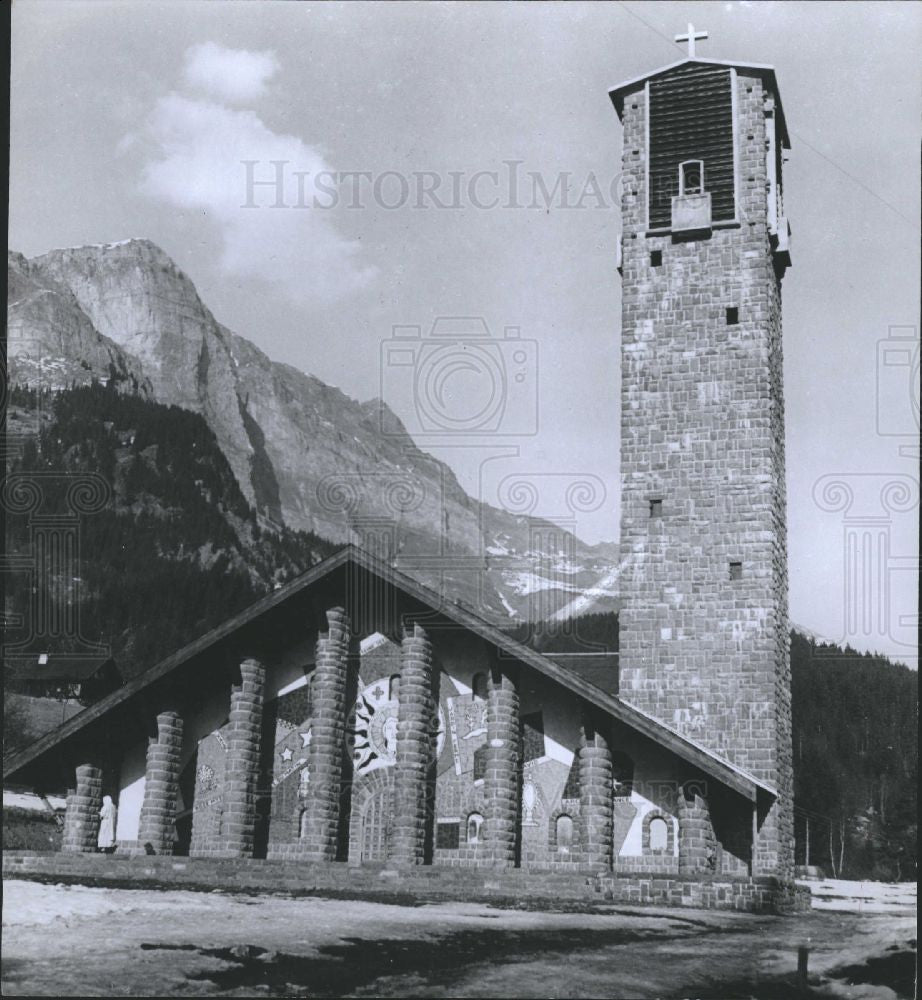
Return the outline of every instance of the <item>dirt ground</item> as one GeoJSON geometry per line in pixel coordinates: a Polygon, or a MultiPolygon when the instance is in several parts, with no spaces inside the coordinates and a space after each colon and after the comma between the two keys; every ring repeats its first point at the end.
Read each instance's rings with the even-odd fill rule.
{"type": "Polygon", "coordinates": [[[3,890],[2,995],[86,996],[507,997],[797,997],[797,947],[809,946],[810,995],[861,998],[912,997],[915,971],[915,907],[897,907],[891,912],[850,912],[842,907],[786,918],[708,911],[600,906],[578,913],[496,908],[481,904],[448,903],[407,906],[316,898],[300,899],[221,893],[108,889],[8,881],[3,890]]]}

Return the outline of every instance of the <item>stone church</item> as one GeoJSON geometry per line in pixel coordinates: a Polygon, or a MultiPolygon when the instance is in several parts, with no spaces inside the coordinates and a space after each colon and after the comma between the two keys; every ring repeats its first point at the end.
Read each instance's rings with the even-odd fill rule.
{"type": "Polygon", "coordinates": [[[697,58],[690,26],[688,58],[617,86],[609,94],[623,126],[623,224],[618,265],[622,278],[622,485],[620,663],[607,679],[594,681],[514,640],[467,608],[450,603],[360,549],[347,548],[102,699],[10,760],[4,780],[41,791],[69,787],[63,850],[94,852],[101,798],[110,794],[118,807],[117,852],[413,868],[428,866],[601,875],[628,886],[668,878],[680,901],[754,909],[791,889],[793,845],[780,281],[789,262],[789,232],[782,201],[782,164],[789,142],[774,70],[768,66],[697,58]]]}

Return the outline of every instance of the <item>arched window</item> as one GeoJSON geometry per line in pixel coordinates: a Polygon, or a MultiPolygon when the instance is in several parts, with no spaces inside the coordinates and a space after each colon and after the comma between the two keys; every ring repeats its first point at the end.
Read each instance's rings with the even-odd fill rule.
{"type": "Polygon", "coordinates": [[[478,813],[473,813],[468,816],[466,834],[466,840],[468,844],[476,844],[480,843],[481,828],[483,823],[483,816],[478,813]]]}
{"type": "Polygon", "coordinates": [[[299,822],[299,836],[302,840],[306,836],[307,832],[308,814],[308,809],[302,809],[300,813],[299,822]]]}
{"type": "Polygon", "coordinates": [[[566,854],[570,853],[573,840],[573,820],[569,815],[563,814],[557,818],[556,825],[556,831],[557,849],[559,853],[566,854]]]}
{"type": "Polygon", "coordinates": [[[687,160],[679,164],[679,196],[687,195],[700,194],[704,193],[704,171],[703,160],[687,160]]]}
{"type": "Polygon", "coordinates": [[[486,700],[488,693],[487,673],[479,672],[474,675],[472,681],[472,691],[475,699],[486,700]]]}
{"type": "Polygon", "coordinates": [[[664,818],[657,817],[651,820],[649,826],[649,846],[651,851],[663,851],[667,850],[668,844],[668,826],[664,818]]]}
{"type": "Polygon", "coordinates": [[[389,678],[388,699],[391,701],[398,700],[399,694],[400,674],[394,674],[389,678]]]}

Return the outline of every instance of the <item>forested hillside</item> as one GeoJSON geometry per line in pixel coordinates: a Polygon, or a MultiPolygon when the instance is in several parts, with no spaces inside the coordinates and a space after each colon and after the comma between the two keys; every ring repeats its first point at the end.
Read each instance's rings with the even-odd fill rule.
{"type": "Polygon", "coordinates": [[[799,863],[806,863],[808,828],[810,864],[821,864],[829,874],[846,878],[915,879],[917,833],[918,673],[884,658],[817,643],[792,632],[791,656],[796,822],[799,863]]]}
{"type": "MultiPolygon", "coordinates": [[[[111,486],[111,499],[103,510],[80,517],[78,587],[82,637],[109,646],[124,676],[131,677],[332,552],[335,547],[310,534],[265,526],[246,502],[212,431],[201,416],[174,406],[164,406],[96,384],[41,397],[33,389],[12,389],[9,407],[10,430],[39,424],[40,432],[29,436],[9,471],[30,474],[42,491],[40,515],[66,513],[71,473],[98,473],[111,486]]],[[[29,622],[31,576],[25,572],[7,577],[6,613],[29,622]]],[[[29,514],[7,514],[6,552],[30,557],[29,514]]],[[[48,652],[65,651],[67,643],[49,643],[48,652]]],[[[13,644],[18,636],[11,629],[7,640],[13,644]]],[[[56,581],[43,579],[48,588],[56,581]]]]}

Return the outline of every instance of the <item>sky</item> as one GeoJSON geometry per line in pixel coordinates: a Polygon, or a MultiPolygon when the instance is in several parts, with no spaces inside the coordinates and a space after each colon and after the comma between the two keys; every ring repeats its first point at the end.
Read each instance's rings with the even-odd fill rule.
{"type": "Polygon", "coordinates": [[[616,269],[621,128],[607,94],[615,84],[681,58],[686,49],[672,40],[691,21],[709,32],[699,56],[774,65],[793,143],[784,181],[794,260],[783,287],[791,620],[823,637],[890,654],[915,666],[918,499],[918,345],[920,65],[922,6],[908,3],[822,3],[400,4],[17,1],[12,14],[10,247],[31,256],[59,247],[146,237],[160,245],[185,270],[216,317],[276,359],[312,373],[359,399],[383,395],[424,447],[449,463],[469,492],[495,502],[501,479],[514,471],[562,486],[542,489],[535,513],[564,519],[587,541],[618,540],[620,281],[616,269]],[[566,507],[566,483],[589,476],[599,485],[591,511],[566,507]],[[849,560],[864,558],[869,571],[848,572],[849,560]]]}

